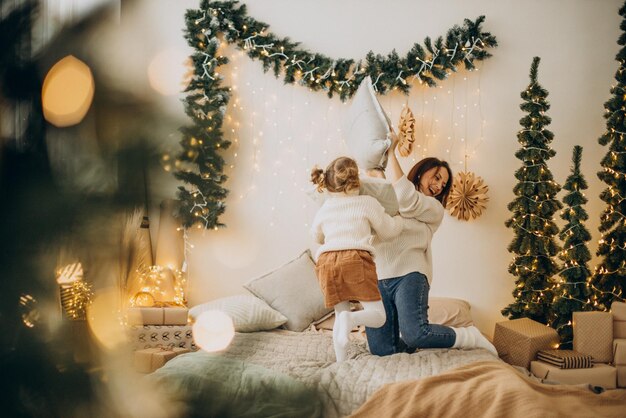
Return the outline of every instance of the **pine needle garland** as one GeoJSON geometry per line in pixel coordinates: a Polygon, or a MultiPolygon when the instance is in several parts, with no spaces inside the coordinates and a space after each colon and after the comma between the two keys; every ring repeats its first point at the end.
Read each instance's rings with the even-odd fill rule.
{"type": "Polygon", "coordinates": [[[279,37],[268,31],[270,26],[249,16],[245,5],[234,1],[216,1],[202,0],[199,9],[188,10],[186,14],[187,27],[185,36],[190,46],[195,50],[192,56],[194,74],[186,90],[185,111],[194,125],[182,127],[181,152],[176,156],[174,176],[189,187],[179,186],[177,197],[181,202],[178,214],[184,226],[212,229],[225,226],[219,219],[225,210],[225,200],[229,191],[222,186],[227,179],[223,172],[225,162],[220,152],[230,147],[230,142],[223,137],[222,126],[232,89],[222,84],[222,77],[217,70],[228,62],[228,58],[218,53],[222,40],[235,45],[253,59],[261,61],[264,71],[272,70],[276,77],[282,77],[285,83],[305,86],[313,91],[323,91],[330,97],[337,95],[343,102],[351,97],[365,77],[370,76],[377,92],[383,94],[394,89],[407,93],[413,84],[418,83],[433,87],[461,67],[470,70],[475,69],[475,62],[490,58],[489,49],[497,46],[496,38],[480,28],[486,17],[481,16],[474,20],[465,19],[463,26],[454,26],[446,34],[435,39],[425,38],[423,46],[416,42],[403,57],[394,50],[386,56],[369,52],[364,59],[358,61],[346,58],[333,59],[322,54],[308,51],[286,37],[279,37]]]}

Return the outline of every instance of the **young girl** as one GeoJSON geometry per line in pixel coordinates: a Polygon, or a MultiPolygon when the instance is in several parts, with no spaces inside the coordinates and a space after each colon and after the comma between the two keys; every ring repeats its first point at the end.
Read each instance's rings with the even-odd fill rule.
{"type": "Polygon", "coordinates": [[[385,311],[377,285],[378,281],[373,256],[372,240],[374,231],[380,239],[390,239],[402,232],[402,222],[400,218],[387,215],[379,202],[371,196],[358,194],[360,185],[357,165],[354,160],[346,157],[340,157],[331,162],[325,171],[315,167],[311,173],[311,180],[317,187],[318,193],[326,189],[329,195],[315,216],[311,231],[316,241],[321,245],[316,254],[316,272],[325,300],[326,307],[335,307],[335,324],[333,330],[333,343],[338,362],[346,359],[350,331],[357,325],[364,325],[373,328],[381,327],[386,321],[385,311]],[[363,307],[362,311],[351,312],[349,301],[359,301],[363,307]]]}

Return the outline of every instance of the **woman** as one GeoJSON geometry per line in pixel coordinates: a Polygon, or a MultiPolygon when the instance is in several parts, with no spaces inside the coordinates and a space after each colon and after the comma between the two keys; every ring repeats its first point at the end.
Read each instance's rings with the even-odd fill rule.
{"type": "Polygon", "coordinates": [[[432,157],[420,160],[405,177],[395,154],[397,139],[394,133],[393,143],[388,153],[387,177],[391,182],[397,195],[400,213],[404,220],[404,231],[394,239],[374,241],[379,288],[387,316],[385,324],[379,328],[366,328],[369,347],[373,354],[386,355],[402,352],[411,352],[418,348],[469,348],[482,347],[497,355],[495,348],[480,332],[476,327],[455,328],[428,323],[428,296],[432,274],[431,239],[443,219],[445,205],[451,188],[452,173],[448,163],[432,157]]]}

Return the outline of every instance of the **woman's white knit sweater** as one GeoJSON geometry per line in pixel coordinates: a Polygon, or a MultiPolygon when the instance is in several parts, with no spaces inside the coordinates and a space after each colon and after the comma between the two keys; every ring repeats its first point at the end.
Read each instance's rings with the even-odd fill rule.
{"type": "Polygon", "coordinates": [[[350,195],[343,193],[330,193],[330,197],[325,200],[315,217],[312,225],[311,232],[316,242],[322,244],[316,252],[315,261],[323,252],[353,249],[368,251],[376,256],[372,243],[374,232],[379,239],[390,240],[401,232],[406,220],[398,216],[392,217],[385,213],[384,208],[375,198],[365,195],[350,195]]]}
{"type": "Polygon", "coordinates": [[[425,195],[417,191],[414,185],[406,177],[402,177],[393,184],[398,200],[400,214],[403,219],[403,231],[392,239],[386,239],[379,234],[373,241],[376,257],[376,267],[379,280],[400,277],[412,272],[420,272],[426,276],[430,285],[432,278],[432,263],[431,244],[432,236],[442,222],[444,214],[444,209],[441,203],[434,198],[425,195]]]}

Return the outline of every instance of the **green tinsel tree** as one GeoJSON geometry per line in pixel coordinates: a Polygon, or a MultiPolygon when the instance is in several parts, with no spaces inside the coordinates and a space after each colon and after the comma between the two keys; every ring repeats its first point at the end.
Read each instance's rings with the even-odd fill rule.
{"type": "MultiPolygon", "coordinates": [[[[626,289],[626,135],[625,111],[626,99],[626,76],[625,72],[626,54],[626,32],[623,32],[618,40],[618,44],[622,47],[616,56],[619,66],[615,76],[617,84],[610,89],[613,97],[605,103],[606,132],[599,138],[599,143],[604,146],[609,145],[609,150],[601,162],[603,170],[598,172],[598,176],[608,187],[601,192],[600,197],[607,205],[602,215],[599,230],[602,234],[596,254],[601,257],[591,280],[593,294],[594,308],[600,310],[609,310],[613,300],[624,301],[624,289],[626,289]]],[[[626,18],[626,3],[619,9],[619,14],[626,18]]],[[[621,24],[622,30],[626,30],[626,19],[621,24]]]]}
{"type": "Polygon", "coordinates": [[[591,255],[586,243],[591,240],[591,235],[584,225],[584,221],[588,220],[588,215],[583,206],[587,200],[582,191],[588,188],[587,183],[580,170],[580,165],[582,154],[582,146],[574,146],[572,159],[573,163],[571,174],[567,178],[563,188],[569,192],[562,198],[566,206],[561,213],[561,218],[566,221],[559,235],[563,245],[563,249],[559,254],[559,258],[564,261],[563,268],[559,274],[562,279],[555,285],[550,324],[554,328],[558,331],[561,341],[560,348],[571,349],[573,340],[572,323],[572,312],[579,311],[591,310],[589,298],[590,294],[588,279],[592,276],[588,266],[591,255]]]}
{"type": "Polygon", "coordinates": [[[519,120],[523,129],[518,132],[517,138],[522,147],[515,155],[524,165],[516,171],[515,176],[519,182],[514,188],[516,198],[507,206],[514,215],[504,223],[514,230],[515,236],[507,249],[516,255],[509,267],[509,272],[516,276],[516,287],[513,293],[515,301],[502,310],[502,314],[512,319],[527,317],[545,324],[548,323],[552,293],[551,277],[559,270],[554,258],[560,250],[554,238],[559,230],[553,220],[554,213],[563,206],[555,197],[560,190],[545,162],[556,154],[549,146],[554,134],[545,128],[552,120],[544,113],[551,107],[546,100],[548,93],[537,81],[537,70],[540,58],[535,56],[530,71],[530,85],[520,94],[524,102],[519,106],[527,115],[519,120]]]}

